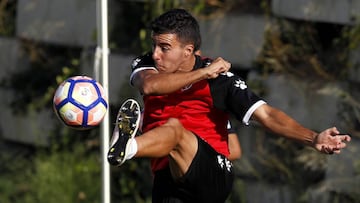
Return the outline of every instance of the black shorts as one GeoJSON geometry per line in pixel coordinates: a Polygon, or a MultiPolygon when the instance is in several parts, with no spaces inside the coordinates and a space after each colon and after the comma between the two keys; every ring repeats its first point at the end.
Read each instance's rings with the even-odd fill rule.
{"type": "Polygon", "coordinates": [[[198,140],[198,150],[188,170],[183,177],[175,181],[172,177],[169,168],[161,170],[155,172],[152,196],[153,203],[189,203],[193,202],[200,203],[198,202],[215,203],[223,203],[226,199],[231,191],[234,177],[232,163],[222,155],[216,152],[212,147],[197,136],[198,140]]]}

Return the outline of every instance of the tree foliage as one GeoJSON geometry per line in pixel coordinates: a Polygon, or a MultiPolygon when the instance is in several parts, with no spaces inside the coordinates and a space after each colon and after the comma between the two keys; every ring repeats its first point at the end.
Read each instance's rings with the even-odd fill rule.
{"type": "MultiPolygon", "coordinates": [[[[100,202],[100,181],[101,174],[99,154],[98,150],[94,150],[92,146],[83,144],[87,142],[78,141],[70,144],[65,138],[56,142],[50,149],[32,148],[25,146],[16,153],[11,149],[2,153],[0,160],[4,163],[1,168],[2,174],[0,178],[0,183],[2,183],[0,187],[1,201],[5,203],[24,203],[47,202],[51,203],[64,202],[100,202]],[[27,148],[27,151],[32,153],[25,155],[24,148],[27,148]]],[[[63,135],[64,137],[75,135],[63,135]]]]}
{"type": "Polygon", "coordinates": [[[13,0],[0,0],[0,36],[13,36],[15,32],[15,24],[16,6],[16,2],[13,0]]]}

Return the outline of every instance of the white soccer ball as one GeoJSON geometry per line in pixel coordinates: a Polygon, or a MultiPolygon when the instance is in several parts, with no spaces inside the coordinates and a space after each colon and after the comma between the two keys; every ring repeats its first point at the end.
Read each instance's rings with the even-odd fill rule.
{"type": "Polygon", "coordinates": [[[53,104],[54,110],[57,115],[64,124],[70,127],[78,129],[88,129],[99,125],[103,119],[106,113],[108,106],[108,99],[104,92],[103,87],[95,80],[90,77],[86,76],[75,76],[67,79],[59,85],[55,93],[53,100],[53,104]]]}

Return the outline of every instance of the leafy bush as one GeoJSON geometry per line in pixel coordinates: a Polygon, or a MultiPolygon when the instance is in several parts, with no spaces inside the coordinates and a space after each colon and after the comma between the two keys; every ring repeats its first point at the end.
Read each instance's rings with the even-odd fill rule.
{"type": "MultiPolygon", "coordinates": [[[[32,203],[45,202],[49,203],[68,202],[100,202],[101,192],[101,166],[98,155],[100,153],[90,153],[83,144],[77,143],[73,150],[66,149],[49,151],[47,150],[39,150],[29,161],[28,157],[18,157],[10,162],[8,162],[8,169],[5,175],[0,178],[0,193],[2,197],[2,202],[7,203],[32,203]]],[[[2,159],[6,158],[3,155],[2,159]]]]}

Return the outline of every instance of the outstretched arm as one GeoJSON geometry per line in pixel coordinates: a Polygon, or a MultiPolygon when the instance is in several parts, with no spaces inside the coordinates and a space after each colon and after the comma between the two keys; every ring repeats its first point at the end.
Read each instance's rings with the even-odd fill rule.
{"type": "Polygon", "coordinates": [[[351,139],[349,135],[340,135],[340,133],[335,127],[331,128],[325,130],[320,133],[317,133],[309,129],[304,127],[283,112],[277,109],[266,104],[264,104],[257,109],[253,114],[253,118],[259,122],[265,127],[271,131],[277,134],[285,137],[302,143],[315,148],[317,151],[329,154],[336,153],[340,153],[341,149],[346,147],[345,141],[350,141],[351,139]]]}

